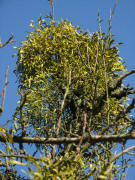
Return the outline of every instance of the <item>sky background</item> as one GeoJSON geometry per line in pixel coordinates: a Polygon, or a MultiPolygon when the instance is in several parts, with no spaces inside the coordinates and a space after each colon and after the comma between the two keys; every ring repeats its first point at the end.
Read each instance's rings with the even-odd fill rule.
{"type": "MultiPolygon", "coordinates": [[[[8,120],[12,119],[13,112],[14,112],[17,104],[18,98],[16,94],[17,92],[17,88],[16,77],[13,72],[15,68],[16,64],[16,57],[12,58],[12,54],[18,52],[12,47],[19,46],[26,36],[33,29],[29,25],[33,19],[36,23],[36,21],[40,16],[44,17],[50,13],[50,6],[47,0],[0,0],[0,37],[3,43],[8,39],[11,33],[13,33],[15,42],[11,44],[9,44],[5,47],[0,49],[0,93],[4,85],[4,78],[6,69],[9,64],[10,67],[8,77],[8,82],[9,82],[6,93],[6,99],[5,103],[4,112],[0,119],[0,126],[8,120]]],[[[114,4],[114,0],[54,0],[55,12],[55,20],[66,19],[70,20],[74,25],[78,25],[84,30],[88,29],[91,33],[98,30],[98,24],[97,20],[98,10],[99,9],[102,22],[102,27],[103,31],[107,31],[108,27],[108,21],[110,14],[110,9],[112,9],[114,4]]],[[[128,70],[135,68],[135,59],[134,55],[135,51],[135,4],[135,0],[129,0],[131,1],[123,0],[118,0],[117,6],[114,17],[112,23],[112,32],[115,36],[116,42],[123,42],[124,44],[119,47],[121,57],[122,57],[126,64],[128,70]]],[[[129,170],[127,176],[129,180],[135,180],[135,167],[129,170]]],[[[135,87],[135,75],[133,75],[127,79],[127,83],[129,83],[135,87]]],[[[129,145],[134,145],[135,141],[130,141],[129,145]]]]}

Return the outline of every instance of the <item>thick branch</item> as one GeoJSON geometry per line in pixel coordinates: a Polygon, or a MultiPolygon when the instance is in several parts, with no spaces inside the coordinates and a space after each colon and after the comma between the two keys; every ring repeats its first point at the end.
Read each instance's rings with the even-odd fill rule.
{"type": "MultiPolygon", "coordinates": [[[[27,137],[17,136],[13,136],[13,142],[16,143],[26,143],[43,144],[63,144],[78,143],[80,142],[81,136],[77,137],[68,137],[52,138],[35,137],[27,137]]],[[[92,135],[90,136],[88,135],[83,138],[83,143],[88,142],[91,144],[92,144],[103,142],[108,142],[106,141],[113,142],[120,142],[125,141],[131,139],[135,139],[135,134],[133,133],[125,135],[92,135]]],[[[0,141],[3,142],[7,142],[8,137],[6,137],[2,135],[0,135],[0,141]]]]}
{"type": "Polygon", "coordinates": [[[119,87],[120,87],[121,84],[123,79],[124,79],[130,75],[134,73],[135,73],[135,69],[132,69],[132,70],[125,73],[121,75],[118,79],[113,82],[113,87],[110,87],[110,91],[112,92],[113,91],[119,87]]]}
{"type": "Polygon", "coordinates": [[[135,73],[135,69],[133,69],[123,74],[119,77],[118,81],[121,81],[125,78],[134,73],[135,73]]]}
{"type": "Polygon", "coordinates": [[[125,97],[131,94],[135,94],[135,90],[132,89],[134,88],[124,87],[126,88],[122,88],[124,89],[117,93],[115,92],[114,91],[111,95],[111,97],[113,97],[119,100],[120,99],[123,97],[125,97]]]}
{"type": "Polygon", "coordinates": [[[130,105],[127,107],[126,112],[126,113],[130,113],[131,111],[135,106],[135,99],[134,97],[130,105]]]}
{"type": "MultiPolygon", "coordinates": [[[[110,97],[114,97],[113,93],[116,95],[114,96],[118,96],[116,98],[118,97],[119,100],[121,95],[121,98],[124,97],[124,93],[123,90],[121,93],[123,94],[117,94],[117,95],[114,93],[116,89],[120,88],[122,83],[122,80],[129,76],[130,75],[134,73],[135,73],[135,69],[132,70],[123,74],[116,80],[115,79],[113,83],[112,81],[112,83],[108,88],[108,94],[110,97]]],[[[104,105],[106,97],[106,92],[101,96],[103,97],[100,97],[98,106],[94,107],[93,108],[94,111],[93,112],[94,115],[98,114],[100,110],[101,110],[104,105]]],[[[133,94],[135,92],[131,91],[133,92],[130,91],[130,93],[128,91],[128,94],[133,94]]]]}

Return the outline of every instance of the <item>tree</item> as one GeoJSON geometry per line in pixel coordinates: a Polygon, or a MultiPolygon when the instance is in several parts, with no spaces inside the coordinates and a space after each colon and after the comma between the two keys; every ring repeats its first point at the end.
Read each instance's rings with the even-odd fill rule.
{"type": "Polygon", "coordinates": [[[87,179],[92,176],[95,179],[113,179],[111,178],[122,179],[126,174],[126,169],[130,167],[129,159],[134,153],[129,151],[135,150],[135,145],[125,149],[125,145],[128,139],[135,139],[134,126],[134,116],[130,114],[134,108],[135,100],[131,95],[135,94],[135,90],[128,85],[124,87],[123,81],[127,77],[135,72],[134,70],[127,72],[124,63],[119,55],[118,47],[120,43],[116,43],[110,31],[111,27],[111,16],[109,29],[107,34],[101,31],[101,26],[99,16],[99,31],[92,34],[88,31],[82,31],[78,26],[73,26],[71,22],[64,20],[60,22],[56,22],[53,17],[48,24],[44,19],[39,18],[37,26],[33,23],[30,25],[35,29],[26,38],[20,47],[15,47],[18,49],[16,74],[18,79],[18,93],[20,96],[20,102],[13,117],[13,124],[10,130],[1,127],[0,132],[0,140],[4,147],[0,152],[2,169],[5,173],[7,179],[12,179],[16,174],[15,167],[19,165],[28,167],[29,175],[31,179],[87,179]],[[122,151],[116,154],[115,150],[121,144],[122,151]],[[34,146],[33,151],[28,152],[32,143],[34,146]]]}

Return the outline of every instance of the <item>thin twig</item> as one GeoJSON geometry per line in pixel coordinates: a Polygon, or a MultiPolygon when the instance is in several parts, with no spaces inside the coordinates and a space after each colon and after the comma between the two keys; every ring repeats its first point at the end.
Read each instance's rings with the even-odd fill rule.
{"type": "Polygon", "coordinates": [[[54,23],[54,4],[53,0],[47,0],[49,1],[51,6],[52,6],[52,19],[54,23]]]}
{"type": "Polygon", "coordinates": [[[13,158],[13,157],[16,158],[26,159],[26,160],[31,158],[32,159],[37,160],[35,161],[40,161],[42,159],[40,158],[36,158],[32,156],[28,155],[29,156],[20,155],[10,154],[10,155],[3,153],[5,154],[0,155],[0,157],[13,158]]]}
{"type": "Polygon", "coordinates": [[[5,86],[3,91],[3,95],[2,106],[4,108],[5,97],[7,85],[8,84],[7,79],[8,72],[9,68],[9,65],[6,70],[5,77],[5,86]]]}
{"type": "Polygon", "coordinates": [[[68,80],[67,85],[64,96],[61,106],[60,112],[60,116],[58,120],[57,126],[58,126],[56,134],[58,135],[60,127],[61,127],[61,122],[62,114],[65,104],[66,99],[69,93],[69,89],[71,82],[71,71],[70,69],[68,78],[67,82],[68,80]]]}
{"type": "Polygon", "coordinates": [[[111,25],[112,21],[115,11],[117,4],[117,0],[115,0],[114,6],[112,11],[112,13],[110,9],[110,13],[109,24],[108,37],[110,37],[111,33],[111,25]]]}
{"type": "Polygon", "coordinates": [[[135,149],[135,146],[132,146],[124,150],[110,159],[109,164],[106,165],[103,169],[101,173],[101,174],[108,175],[110,171],[111,171],[113,166],[113,162],[114,162],[120,158],[122,156],[127,153],[129,153],[129,151],[135,149]]]}
{"type": "Polygon", "coordinates": [[[15,42],[15,40],[12,40],[13,36],[13,34],[11,34],[9,39],[4,43],[2,43],[4,44],[0,43],[0,48],[1,48],[7,45],[8,43],[15,42]]]}
{"type": "Polygon", "coordinates": [[[86,125],[87,121],[87,116],[86,112],[83,112],[82,116],[83,122],[82,136],[81,137],[78,145],[76,149],[76,155],[78,153],[81,145],[83,141],[85,134],[86,125]]]}
{"type": "Polygon", "coordinates": [[[129,153],[129,151],[135,149],[135,145],[133,146],[132,146],[124,150],[118,154],[114,156],[111,160],[111,162],[113,162],[120,158],[123,154],[129,153]]]}
{"type": "Polygon", "coordinates": [[[5,85],[3,90],[1,94],[0,95],[1,97],[3,94],[2,103],[0,107],[0,115],[4,110],[4,104],[5,100],[6,90],[8,82],[7,83],[7,78],[9,67],[9,65],[6,70],[5,77],[5,85]]]}
{"type": "Polygon", "coordinates": [[[20,114],[20,122],[22,130],[22,136],[25,136],[26,134],[25,123],[24,118],[25,118],[22,113],[22,109],[24,106],[26,102],[28,94],[30,93],[30,90],[29,89],[25,91],[24,94],[21,95],[20,108],[19,106],[20,114]]]}

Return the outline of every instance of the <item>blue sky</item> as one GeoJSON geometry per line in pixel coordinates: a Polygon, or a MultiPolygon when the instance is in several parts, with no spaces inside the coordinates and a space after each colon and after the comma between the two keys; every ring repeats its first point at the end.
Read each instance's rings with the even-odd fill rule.
{"type": "MultiPolygon", "coordinates": [[[[47,0],[0,0],[0,37],[2,40],[2,42],[6,41],[9,37],[12,32],[14,34],[14,38],[16,42],[8,45],[0,50],[0,91],[2,90],[4,83],[4,76],[6,69],[9,64],[10,68],[8,78],[8,82],[9,82],[7,90],[4,110],[4,114],[0,118],[0,125],[12,118],[12,115],[16,107],[17,99],[16,93],[17,89],[16,77],[13,73],[14,68],[15,70],[16,57],[12,58],[12,54],[17,53],[13,46],[18,46],[25,38],[28,32],[32,30],[32,29],[29,25],[32,19],[36,21],[42,14],[43,17],[50,12],[50,6],[47,0]]],[[[100,15],[103,20],[102,24],[102,28],[105,32],[108,27],[108,21],[110,14],[110,8],[113,9],[114,0],[54,0],[55,10],[55,20],[65,19],[69,19],[75,25],[79,25],[83,30],[89,29],[90,33],[98,30],[98,25],[97,20],[98,8],[100,11],[100,15]]],[[[135,44],[135,9],[135,1],[133,0],[128,1],[124,0],[118,0],[118,2],[114,17],[112,23],[112,33],[115,34],[115,38],[117,42],[121,42],[125,43],[119,47],[120,54],[126,63],[128,71],[135,67],[135,61],[134,57],[135,47],[134,42],[135,44]]],[[[134,179],[133,174],[135,177],[135,167],[128,171],[128,177],[130,180],[134,179]]],[[[135,75],[130,76],[126,81],[135,87],[135,80],[134,82],[135,75]]],[[[134,144],[133,140],[130,144],[134,144]]]]}

